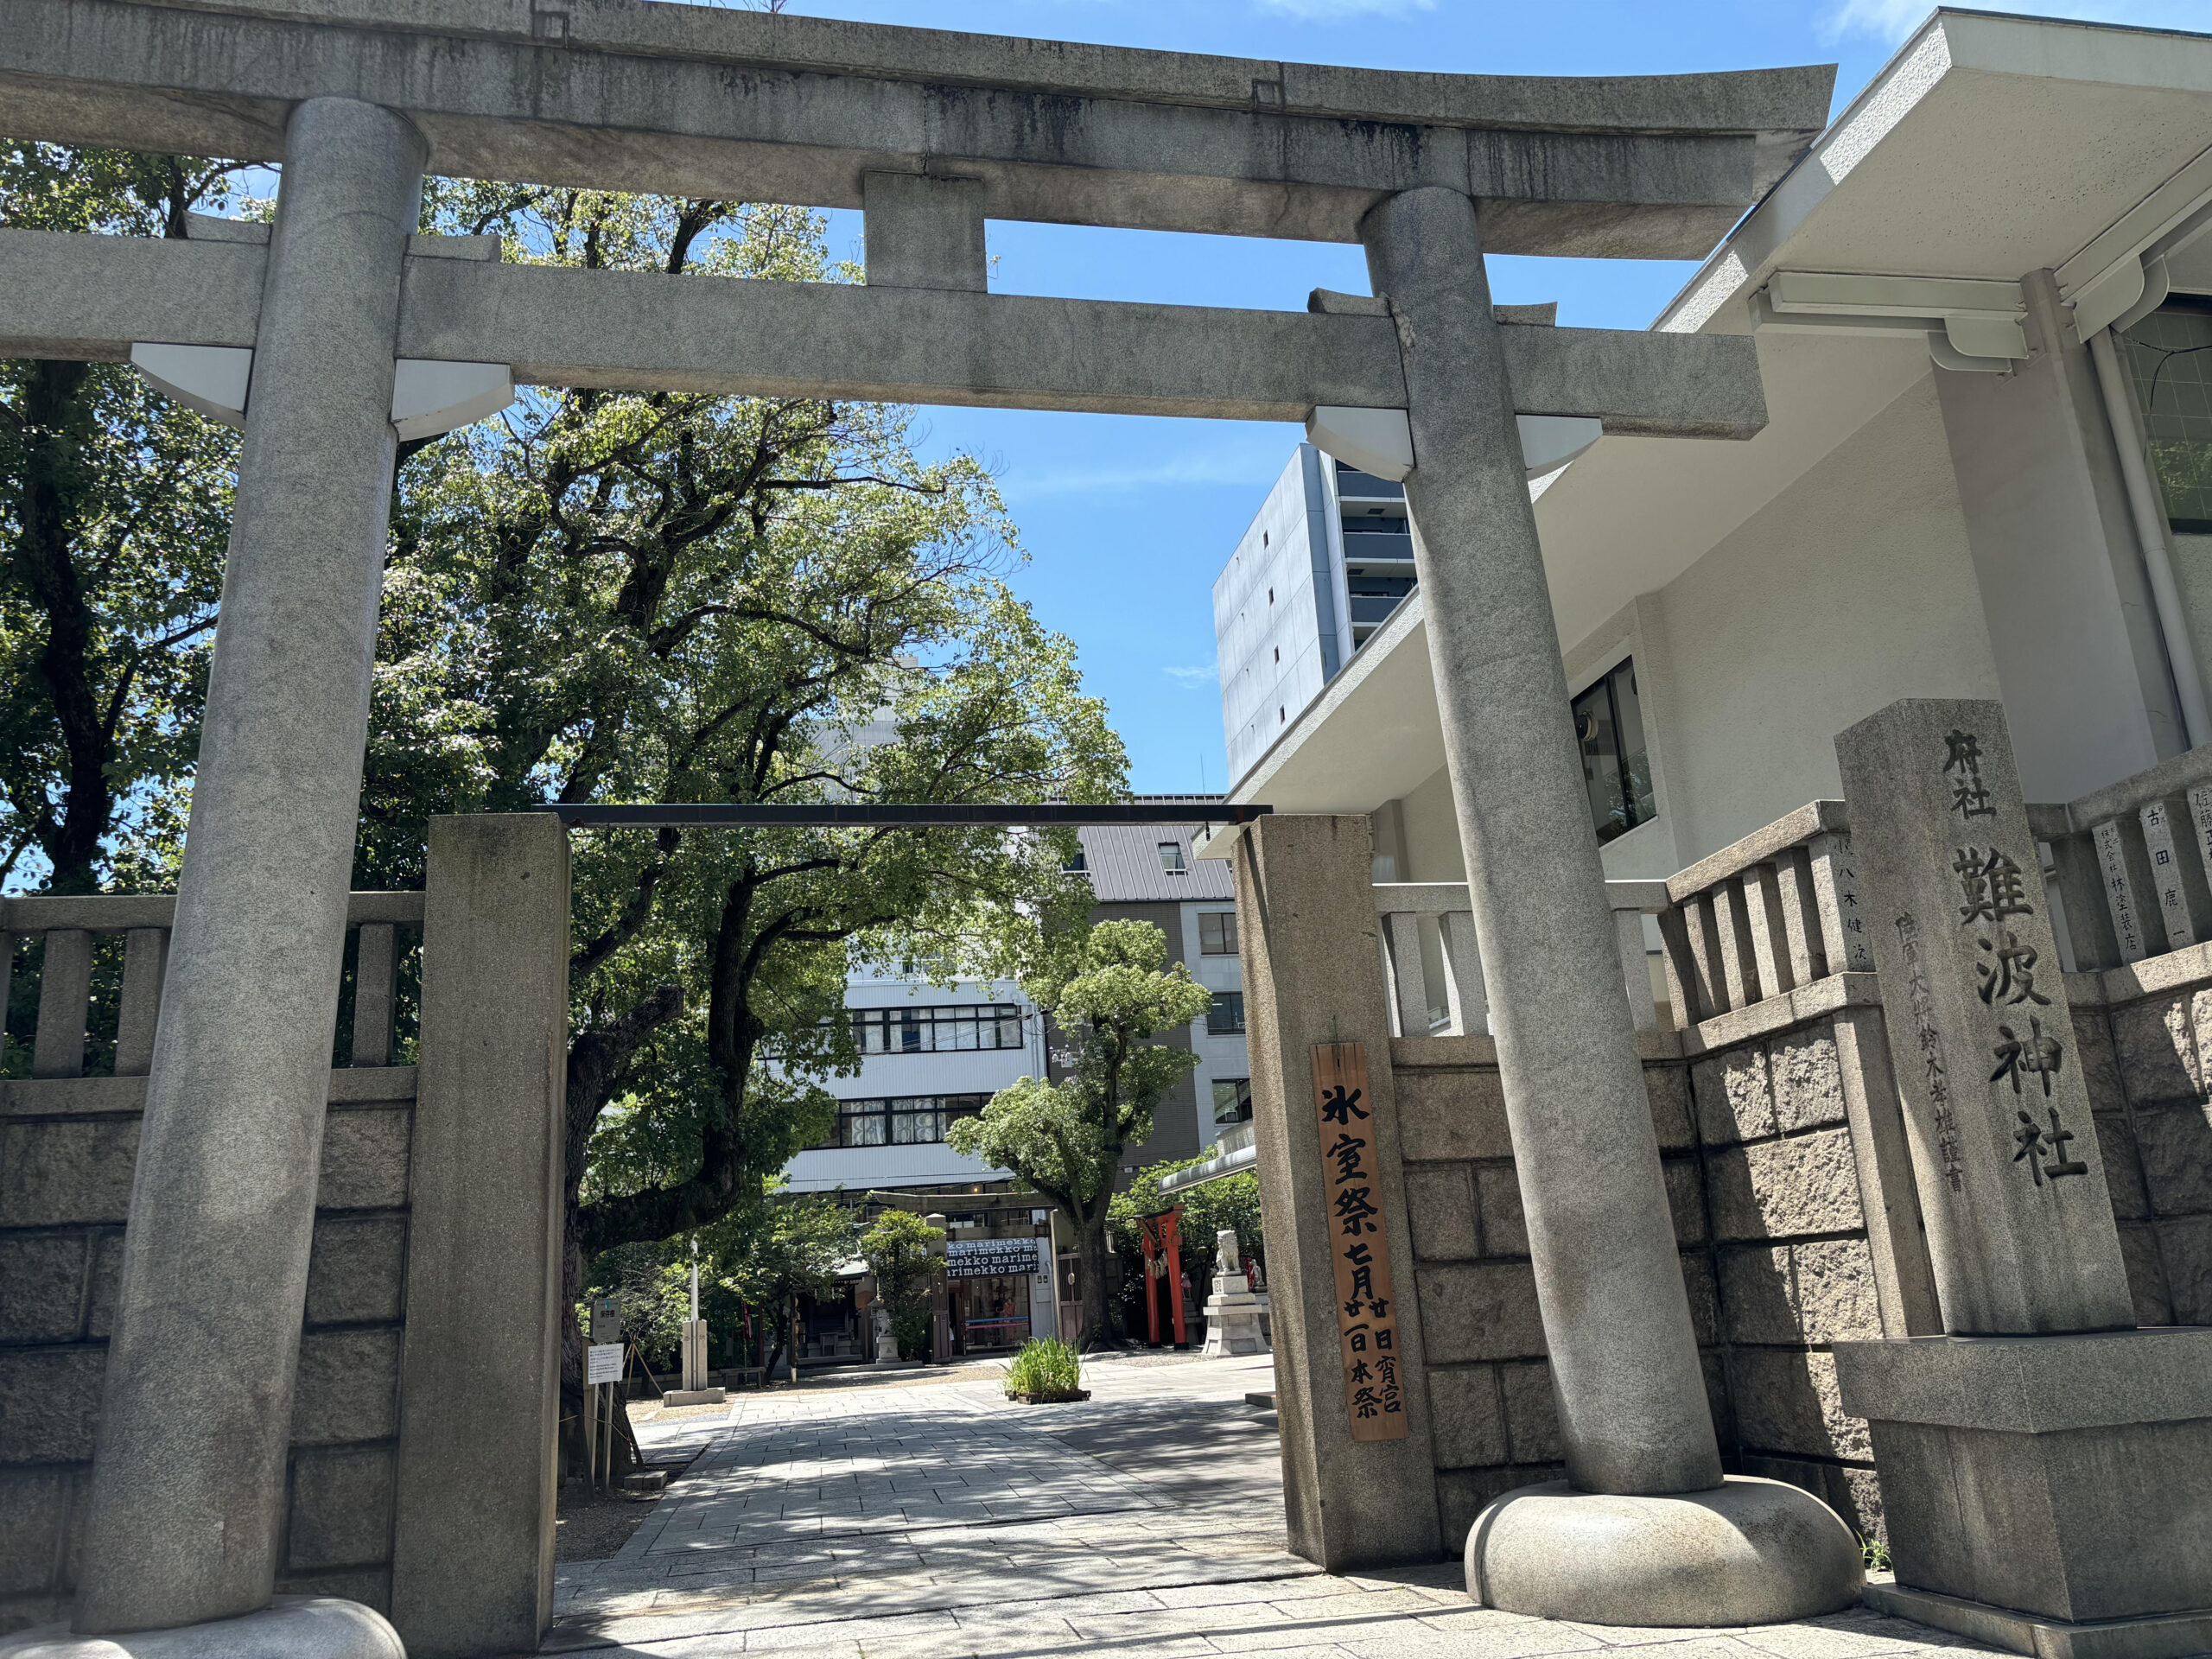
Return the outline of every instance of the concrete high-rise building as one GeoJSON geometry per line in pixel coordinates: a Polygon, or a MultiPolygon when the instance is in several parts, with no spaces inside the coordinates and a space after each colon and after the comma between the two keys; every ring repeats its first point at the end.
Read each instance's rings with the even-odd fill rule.
{"type": "Polygon", "coordinates": [[[1243,776],[1414,589],[1413,552],[1403,487],[1357,470],[1301,442],[1214,585],[1214,608],[1230,778],[1243,776]]]}

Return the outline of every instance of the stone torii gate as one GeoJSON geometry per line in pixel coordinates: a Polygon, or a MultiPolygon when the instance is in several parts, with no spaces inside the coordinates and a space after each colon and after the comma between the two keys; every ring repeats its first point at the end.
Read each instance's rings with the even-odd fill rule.
{"type": "MultiPolygon", "coordinates": [[[[233,531],[105,1390],[74,1629],[88,1637],[240,1620],[159,1649],[391,1654],[398,1640],[374,1613],[270,1608],[395,442],[496,408],[512,382],[1304,421],[1325,445],[1406,478],[1450,767],[1574,1486],[1611,1501],[1593,1544],[1571,1497],[1553,1507],[1552,1552],[1613,1590],[1677,1568],[1663,1523],[1617,1497],[1719,1490],[1722,1482],[1582,791],[1516,415],[1596,422],[1612,433],[1745,439],[1765,419],[1751,340],[1499,325],[1482,253],[1699,257],[1800,153],[1825,118],[1831,70],[1577,79],[1388,73],[1078,46],[606,0],[0,0],[0,94],[16,137],[283,162],[274,230],[174,240],[0,231],[0,354],[137,360],[162,384],[245,429],[233,531]],[[870,256],[866,288],[521,268],[465,241],[413,237],[423,173],[863,208],[870,256]],[[995,296],[984,291],[988,217],[1362,243],[1379,299],[1317,297],[1308,315],[995,296]]],[[[1816,1514],[1745,1519],[1776,1577],[1819,1580],[1816,1514]]],[[[436,1609],[415,1610],[417,1652],[440,1650],[436,1609]]]]}

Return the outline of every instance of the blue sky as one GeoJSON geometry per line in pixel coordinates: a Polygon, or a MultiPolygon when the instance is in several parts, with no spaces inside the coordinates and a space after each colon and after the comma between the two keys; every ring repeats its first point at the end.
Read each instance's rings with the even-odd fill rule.
{"type": "MultiPolygon", "coordinates": [[[[1044,620],[1077,640],[1090,690],[1105,697],[1131,752],[1133,787],[1142,792],[1222,788],[1226,781],[1211,608],[1211,584],[1300,435],[1296,427],[939,408],[924,412],[929,448],[971,450],[996,472],[1031,559],[1013,579],[1044,620]]],[[[1920,0],[1554,0],[1536,5],[1421,0],[791,0],[790,13],[1211,53],[1446,72],[1583,74],[1686,72],[1815,62],[1838,63],[1837,108],[1849,100],[1929,10],[1920,0]]],[[[1297,309],[1314,286],[1367,292],[1363,261],[1356,247],[992,222],[993,289],[1010,293],[1297,309]]],[[[1490,262],[1493,289],[1501,302],[1560,301],[1562,324],[1643,327],[1694,268],[1691,264],[1498,258],[1490,262]]],[[[2209,0],[2047,2],[2024,10],[2099,21],[2202,29],[2212,15],[2209,0]]],[[[860,215],[833,214],[832,253],[859,257],[860,215]]]]}

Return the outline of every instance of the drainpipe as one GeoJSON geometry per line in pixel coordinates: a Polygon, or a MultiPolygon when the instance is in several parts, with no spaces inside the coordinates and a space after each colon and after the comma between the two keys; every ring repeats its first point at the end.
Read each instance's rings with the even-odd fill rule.
{"type": "Polygon", "coordinates": [[[2188,740],[2192,747],[2212,741],[2212,720],[2171,563],[2164,507],[2148,465],[2146,443],[2133,395],[2110,329],[2100,329],[2088,340],[2107,415],[2114,440],[2138,539],[2142,550],[2161,633],[2164,640],[2188,740]]]}

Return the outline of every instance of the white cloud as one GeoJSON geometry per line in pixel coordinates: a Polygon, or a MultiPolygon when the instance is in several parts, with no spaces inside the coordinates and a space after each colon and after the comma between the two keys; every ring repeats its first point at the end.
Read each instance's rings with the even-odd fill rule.
{"type": "Polygon", "coordinates": [[[1335,21],[1370,16],[1402,16],[1409,12],[1434,10],[1436,0],[1257,0],[1258,10],[1310,21],[1335,21]]]}
{"type": "Polygon", "coordinates": [[[1163,668],[1162,671],[1188,690],[1218,683],[1218,670],[1217,665],[1207,664],[1199,666],[1180,667],[1171,666],[1163,668]]]}
{"type": "MultiPolygon", "coordinates": [[[[2204,29],[2203,0],[2041,0],[2033,9],[2037,15],[2088,22],[2196,30],[2204,29]]],[[[1820,35],[1829,45],[1850,36],[1863,36],[1891,42],[1901,41],[1931,14],[1934,0],[1834,0],[1821,20],[1820,35]]],[[[1306,0],[1306,3],[1321,3],[1324,0],[1306,0]]]]}
{"type": "Polygon", "coordinates": [[[1288,446],[1281,443],[1267,450],[1224,449],[1175,453],[1154,462],[1131,466],[1076,467],[1025,474],[1016,468],[1006,471],[1000,479],[1001,491],[1009,498],[1137,491],[1166,486],[1243,485],[1262,492],[1283,466],[1288,446]]]}

